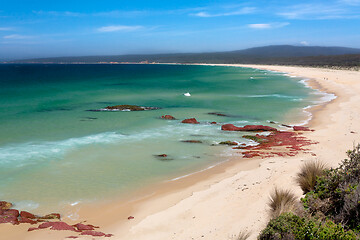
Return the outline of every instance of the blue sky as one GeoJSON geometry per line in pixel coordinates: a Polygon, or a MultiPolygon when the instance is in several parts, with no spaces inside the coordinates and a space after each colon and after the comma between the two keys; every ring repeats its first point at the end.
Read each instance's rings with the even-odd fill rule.
{"type": "Polygon", "coordinates": [[[203,1],[177,0],[134,0],[130,1],[118,0],[70,0],[55,1],[43,0],[0,0],[0,60],[39,57],[97,55],[109,55],[139,53],[196,52],[236,50],[257,46],[280,44],[319,46],[343,46],[360,48],[360,0],[287,1],[277,0],[232,1],[224,0],[203,1]]]}

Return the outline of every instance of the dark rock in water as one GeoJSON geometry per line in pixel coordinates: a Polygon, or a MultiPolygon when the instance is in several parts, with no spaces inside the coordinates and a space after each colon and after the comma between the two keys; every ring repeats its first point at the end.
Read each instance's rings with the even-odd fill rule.
{"type": "Polygon", "coordinates": [[[207,114],[211,115],[222,116],[228,117],[230,116],[222,113],[211,112],[207,114]]]}
{"type": "Polygon", "coordinates": [[[269,123],[274,124],[275,124],[277,123],[273,121],[269,121],[269,123]]]}
{"type": "Polygon", "coordinates": [[[155,107],[145,107],[134,105],[116,105],[114,106],[108,106],[104,108],[95,110],[86,110],[89,111],[97,112],[102,111],[139,111],[152,110],[156,110],[161,108],[155,107]]]}
{"type": "Polygon", "coordinates": [[[170,120],[176,120],[176,118],[170,115],[164,115],[160,117],[163,119],[170,120]]]}
{"type": "Polygon", "coordinates": [[[199,124],[199,122],[194,118],[189,118],[191,119],[186,119],[182,121],[182,123],[191,124],[199,124]]]}
{"type": "Polygon", "coordinates": [[[217,122],[210,122],[210,124],[217,124],[217,122]]]}
{"type": "Polygon", "coordinates": [[[292,128],[292,126],[286,124],[282,124],[280,125],[288,128],[292,128]]]}
{"type": "Polygon", "coordinates": [[[105,108],[106,110],[115,111],[136,111],[153,110],[158,109],[160,108],[152,107],[145,107],[134,105],[118,105],[114,106],[108,106],[105,108]]]}
{"type": "Polygon", "coordinates": [[[237,127],[232,124],[226,124],[221,127],[221,129],[224,131],[278,131],[276,130],[278,129],[267,126],[259,125],[247,125],[243,127],[237,127]]]}
{"type": "Polygon", "coordinates": [[[183,140],[180,142],[191,143],[202,143],[202,141],[198,140],[183,140]]]}
{"type": "Polygon", "coordinates": [[[313,131],[307,127],[299,126],[293,126],[293,130],[296,131],[313,131]]]}
{"type": "Polygon", "coordinates": [[[231,145],[229,146],[234,145],[238,145],[238,143],[237,142],[229,141],[225,141],[218,143],[221,145],[231,145]]]}
{"type": "Polygon", "coordinates": [[[158,157],[167,157],[167,154],[161,154],[159,155],[155,155],[158,157]]]}

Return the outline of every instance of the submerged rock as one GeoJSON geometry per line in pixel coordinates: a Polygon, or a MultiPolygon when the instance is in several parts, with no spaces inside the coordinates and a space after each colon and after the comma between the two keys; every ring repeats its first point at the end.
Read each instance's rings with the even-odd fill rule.
{"type": "Polygon", "coordinates": [[[221,116],[228,117],[230,116],[222,113],[213,112],[211,112],[207,114],[212,115],[221,116]]]}
{"type": "Polygon", "coordinates": [[[232,124],[226,124],[221,127],[221,129],[224,131],[277,131],[277,129],[272,127],[260,125],[247,125],[243,127],[237,127],[232,124]]]}
{"type": "Polygon", "coordinates": [[[186,119],[182,121],[182,123],[191,124],[199,124],[199,122],[194,118],[189,118],[191,119],[186,119]]]}
{"type": "Polygon", "coordinates": [[[139,111],[152,110],[156,110],[161,108],[155,107],[146,107],[134,105],[116,105],[114,106],[108,106],[102,109],[94,110],[87,110],[90,111],[139,111]]]}
{"type": "Polygon", "coordinates": [[[202,141],[198,140],[183,140],[180,142],[191,143],[202,143],[202,141]]]}
{"type": "Polygon", "coordinates": [[[160,117],[163,119],[170,120],[176,120],[176,118],[170,115],[164,115],[160,117]]]}
{"type": "Polygon", "coordinates": [[[231,145],[229,146],[234,145],[238,145],[238,143],[233,141],[223,141],[218,144],[223,145],[231,145]]]}

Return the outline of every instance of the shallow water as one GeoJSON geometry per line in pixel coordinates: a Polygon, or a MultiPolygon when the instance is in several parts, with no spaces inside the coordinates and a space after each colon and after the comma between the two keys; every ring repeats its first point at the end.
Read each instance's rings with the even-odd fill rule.
{"type": "Polygon", "coordinates": [[[250,143],[241,137],[241,133],[222,132],[219,125],[211,125],[207,122],[233,123],[239,126],[249,124],[268,124],[269,120],[286,123],[306,120],[303,107],[317,103],[322,96],[307,87],[297,78],[292,78],[279,73],[246,68],[210,66],[158,65],[0,65],[0,198],[17,203],[22,208],[29,210],[35,209],[56,208],[79,201],[94,201],[124,194],[131,189],[140,187],[153,182],[174,178],[206,167],[227,159],[218,155],[229,152],[229,148],[222,146],[212,146],[220,141],[229,140],[250,143]],[[87,111],[120,104],[127,104],[162,108],[158,110],[132,112],[95,112],[87,111]],[[194,117],[203,124],[197,125],[181,124],[179,120],[194,117]],[[166,113],[181,119],[174,121],[163,120],[158,118],[166,113]],[[189,139],[203,141],[202,145],[180,142],[189,139]],[[165,153],[170,160],[161,160],[153,155],[165,153]],[[229,116],[208,115],[209,111],[223,113],[229,116]],[[192,95],[188,97],[182,95],[188,92],[192,95]]]}

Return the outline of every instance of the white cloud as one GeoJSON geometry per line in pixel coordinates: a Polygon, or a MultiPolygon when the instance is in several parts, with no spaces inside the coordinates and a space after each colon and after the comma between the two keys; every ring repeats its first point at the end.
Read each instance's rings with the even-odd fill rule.
{"type": "Polygon", "coordinates": [[[309,42],[305,41],[301,41],[300,44],[304,46],[309,46],[310,45],[309,42]]]}
{"type": "Polygon", "coordinates": [[[355,6],[358,5],[360,5],[360,0],[341,0],[338,2],[342,3],[355,6]]]}
{"type": "Polygon", "coordinates": [[[252,7],[245,7],[238,10],[229,12],[215,13],[209,13],[204,11],[193,14],[191,14],[189,15],[200,17],[214,17],[229,16],[240,15],[249,14],[255,12],[256,8],[252,7]]]}
{"type": "Polygon", "coordinates": [[[13,29],[12,28],[4,27],[0,27],[0,31],[12,31],[13,29]]]}
{"type": "Polygon", "coordinates": [[[143,26],[134,26],[118,25],[110,25],[112,26],[107,26],[101,27],[97,29],[100,32],[110,32],[127,31],[133,31],[138,30],[143,28],[143,26]]]}
{"type": "Polygon", "coordinates": [[[246,25],[250,28],[255,29],[266,29],[279,28],[284,27],[290,24],[286,22],[282,23],[262,23],[254,24],[250,24],[246,25]]]}
{"type": "Polygon", "coordinates": [[[58,11],[33,11],[33,13],[40,15],[45,15],[58,16],[62,16],[77,17],[86,16],[86,14],[77,12],[65,11],[62,12],[58,11]]]}
{"type": "Polygon", "coordinates": [[[279,15],[286,18],[291,19],[331,19],[352,18],[356,18],[360,17],[359,13],[353,12],[349,9],[345,8],[343,4],[328,5],[320,4],[300,4],[298,5],[294,5],[285,9],[281,12],[277,13],[279,15]]]}
{"type": "Polygon", "coordinates": [[[26,39],[33,38],[33,36],[29,36],[16,34],[11,34],[13,35],[7,35],[2,38],[7,39],[17,39],[15,40],[22,39],[26,39]]]}

